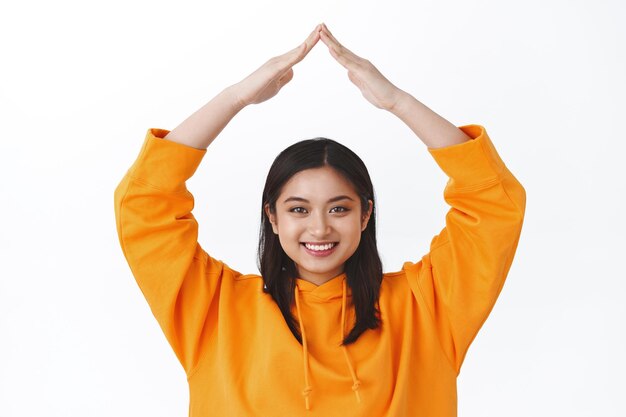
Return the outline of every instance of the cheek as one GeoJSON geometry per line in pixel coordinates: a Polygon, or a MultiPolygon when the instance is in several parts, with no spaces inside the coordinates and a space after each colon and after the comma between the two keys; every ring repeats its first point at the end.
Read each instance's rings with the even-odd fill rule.
{"type": "Polygon", "coordinates": [[[348,221],[343,222],[337,226],[337,230],[339,230],[344,237],[354,240],[359,238],[361,234],[361,225],[358,218],[353,218],[349,220],[345,219],[348,221]]]}
{"type": "Polygon", "coordinates": [[[287,244],[293,239],[297,239],[300,232],[301,227],[299,223],[289,218],[280,218],[278,225],[279,225],[278,229],[280,238],[282,243],[287,244]]]}

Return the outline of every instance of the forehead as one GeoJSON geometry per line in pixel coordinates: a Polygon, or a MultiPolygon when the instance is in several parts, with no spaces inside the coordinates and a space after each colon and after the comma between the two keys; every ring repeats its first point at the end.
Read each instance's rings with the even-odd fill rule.
{"type": "Polygon", "coordinates": [[[351,183],[335,170],[327,166],[323,167],[303,170],[294,175],[290,179],[283,187],[279,200],[289,197],[295,196],[304,198],[311,201],[318,200],[326,201],[328,198],[343,194],[357,197],[356,193],[351,183]]]}

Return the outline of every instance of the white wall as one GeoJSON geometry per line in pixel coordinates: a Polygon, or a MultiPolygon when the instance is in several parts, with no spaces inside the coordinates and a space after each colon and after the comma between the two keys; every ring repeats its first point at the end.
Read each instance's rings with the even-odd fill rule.
{"type": "MultiPolygon", "coordinates": [[[[222,89],[246,76],[269,58],[295,47],[322,20],[346,47],[373,62],[386,77],[456,125],[483,124],[509,168],[527,189],[527,214],[518,250],[500,299],[471,347],[459,378],[459,416],[623,416],[626,363],[624,243],[624,168],[625,54],[624,3],[616,1],[352,1],[322,0],[314,2],[244,0],[224,2],[113,1],[102,3],[63,1],[0,5],[0,123],[0,416],[182,416],[187,414],[188,396],[185,375],[136,285],[120,249],[114,225],[113,190],[136,157],[148,127],[171,129],[222,89]]],[[[211,254],[243,272],[256,272],[255,255],[262,183],[274,156],[287,145],[304,138],[326,136],[341,141],[360,155],[369,167],[379,201],[379,242],[386,271],[399,270],[404,261],[425,255],[432,236],[442,228],[447,207],[442,195],[446,179],[417,137],[400,120],[368,103],[321,43],[295,69],[294,79],[271,101],[244,109],[216,139],[188,187],[195,195],[201,243],[211,254]]]]}

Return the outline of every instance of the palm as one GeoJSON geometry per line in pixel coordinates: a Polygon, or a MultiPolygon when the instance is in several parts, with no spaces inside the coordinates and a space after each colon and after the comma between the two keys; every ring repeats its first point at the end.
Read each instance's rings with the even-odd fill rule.
{"type": "Polygon", "coordinates": [[[322,41],[327,45],[332,56],[343,66],[348,70],[348,77],[361,91],[364,97],[375,106],[382,109],[389,109],[394,106],[398,98],[400,90],[381,74],[379,70],[369,61],[358,56],[340,44],[328,30],[326,26],[322,24],[322,30],[320,33],[322,41]]]}
{"type": "Polygon", "coordinates": [[[348,74],[349,79],[361,90],[362,94],[370,103],[379,108],[384,109],[391,108],[395,102],[396,98],[394,88],[389,88],[391,84],[375,67],[368,62],[369,68],[362,72],[349,71],[348,74]]]}
{"type": "Polygon", "coordinates": [[[293,66],[302,60],[319,40],[319,24],[312,33],[307,38],[304,43],[284,54],[272,58],[243,80],[234,86],[234,90],[241,105],[256,104],[263,102],[276,95],[281,88],[293,78],[293,66]]]}
{"type": "Polygon", "coordinates": [[[302,60],[321,38],[327,46],[332,56],[348,70],[348,77],[360,90],[363,96],[376,107],[383,109],[391,109],[395,104],[401,91],[385,78],[371,62],[358,56],[340,44],[328,30],[325,25],[321,24],[316,27],[303,44],[284,54],[272,58],[243,80],[235,85],[234,90],[239,102],[242,106],[261,103],[275,96],[285,84],[293,78],[293,66],[302,60]]]}

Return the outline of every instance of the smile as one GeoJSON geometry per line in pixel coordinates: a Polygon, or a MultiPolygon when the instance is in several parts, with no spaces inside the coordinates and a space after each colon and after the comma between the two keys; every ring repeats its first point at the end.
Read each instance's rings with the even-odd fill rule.
{"type": "Polygon", "coordinates": [[[332,253],[338,244],[336,241],[331,243],[324,244],[320,245],[318,244],[302,243],[302,244],[308,253],[315,256],[326,256],[332,253]]]}

